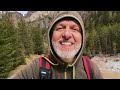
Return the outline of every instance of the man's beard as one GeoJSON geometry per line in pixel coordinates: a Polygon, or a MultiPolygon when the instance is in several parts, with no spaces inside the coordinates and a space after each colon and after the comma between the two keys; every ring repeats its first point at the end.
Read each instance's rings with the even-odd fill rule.
{"type": "Polygon", "coordinates": [[[80,50],[81,44],[81,43],[74,45],[74,49],[72,51],[71,49],[61,50],[59,47],[59,43],[57,42],[56,44],[52,39],[52,42],[53,48],[56,54],[60,57],[62,61],[68,63],[72,63],[74,61],[75,57],[75,56],[78,52],[80,50]]]}

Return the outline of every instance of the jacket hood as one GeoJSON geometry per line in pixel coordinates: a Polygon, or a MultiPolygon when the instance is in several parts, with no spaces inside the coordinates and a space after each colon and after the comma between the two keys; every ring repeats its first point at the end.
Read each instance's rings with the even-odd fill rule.
{"type": "Polygon", "coordinates": [[[57,62],[61,64],[66,64],[62,62],[58,59],[58,57],[53,48],[52,43],[52,39],[51,41],[52,37],[53,28],[57,21],[58,23],[58,21],[63,19],[66,18],[73,18],[74,19],[80,24],[81,28],[82,39],[82,43],[81,48],[80,47],[78,54],[77,52],[76,58],[73,64],[71,65],[68,64],[68,66],[73,66],[79,58],[80,56],[81,58],[83,47],[84,49],[85,37],[85,33],[84,24],[82,19],[78,12],[74,11],[60,11],[53,20],[50,24],[48,31],[48,38],[49,42],[50,52],[52,56],[53,58],[54,56],[54,58],[57,62]]]}

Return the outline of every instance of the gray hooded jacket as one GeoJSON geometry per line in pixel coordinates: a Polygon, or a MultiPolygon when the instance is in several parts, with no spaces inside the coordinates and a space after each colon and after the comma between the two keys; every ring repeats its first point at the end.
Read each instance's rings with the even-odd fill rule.
{"type": "MultiPolygon", "coordinates": [[[[84,69],[83,63],[81,59],[82,54],[85,42],[85,30],[82,18],[81,17],[77,12],[73,11],[62,11],[57,15],[56,16],[51,23],[49,27],[48,36],[49,43],[50,49],[49,59],[46,58],[46,60],[50,63],[51,67],[51,71],[52,71],[51,75],[51,79],[87,79],[87,77],[86,73],[84,69]],[[51,40],[52,35],[53,27],[56,23],[57,22],[62,19],[67,17],[67,18],[69,17],[74,19],[81,25],[82,33],[81,31],[82,35],[82,45],[79,51],[76,56],[76,58],[72,65],[71,64],[67,64],[63,62],[61,62],[58,58],[58,57],[53,49],[52,45],[51,40]]],[[[39,77],[39,72],[40,68],[39,65],[39,61],[37,58],[36,60],[32,60],[34,61],[24,69],[22,70],[11,78],[14,79],[33,79],[31,78],[38,79],[39,77]]],[[[103,78],[100,71],[98,67],[95,63],[93,63],[94,73],[93,78],[96,79],[101,79],[103,78]]]]}

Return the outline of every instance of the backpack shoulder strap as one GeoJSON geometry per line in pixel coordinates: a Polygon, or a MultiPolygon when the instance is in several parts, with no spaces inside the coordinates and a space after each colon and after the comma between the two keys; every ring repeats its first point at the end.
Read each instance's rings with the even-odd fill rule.
{"type": "MultiPolygon", "coordinates": [[[[39,77],[41,79],[49,79],[51,75],[51,70],[49,62],[48,63],[46,59],[45,61],[45,58],[41,56],[39,59],[39,64],[40,68],[39,77]]],[[[44,56],[47,58],[48,58],[48,55],[44,56]]]]}
{"type": "Polygon", "coordinates": [[[88,79],[93,79],[94,70],[93,69],[92,61],[88,58],[84,56],[82,56],[83,63],[87,76],[88,79]]]}

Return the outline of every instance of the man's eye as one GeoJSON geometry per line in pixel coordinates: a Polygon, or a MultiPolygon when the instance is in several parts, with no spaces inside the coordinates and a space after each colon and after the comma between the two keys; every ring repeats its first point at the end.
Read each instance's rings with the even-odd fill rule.
{"type": "Polygon", "coordinates": [[[75,28],[72,29],[75,31],[79,31],[79,29],[75,28]]]}
{"type": "Polygon", "coordinates": [[[73,30],[78,30],[75,28],[73,28],[73,30]]]}
{"type": "Polygon", "coordinates": [[[63,28],[62,27],[58,27],[58,28],[55,29],[57,30],[62,30],[63,28]]]}
{"type": "Polygon", "coordinates": [[[61,29],[63,28],[59,28],[57,29],[61,29]]]}

